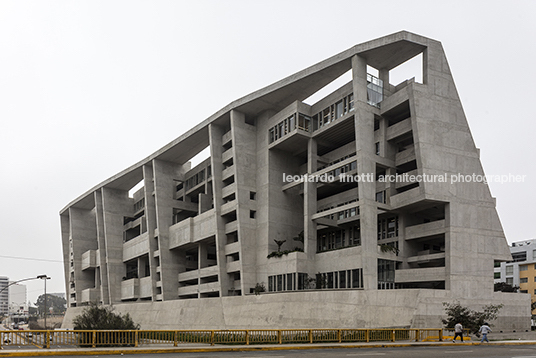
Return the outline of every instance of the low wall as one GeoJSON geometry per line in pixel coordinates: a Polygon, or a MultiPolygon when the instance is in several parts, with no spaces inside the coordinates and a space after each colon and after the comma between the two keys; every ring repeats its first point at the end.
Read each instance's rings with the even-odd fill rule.
{"type": "MultiPolygon", "coordinates": [[[[445,318],[443,302],[453,302],[449,291],[416,290],[388,290],[368,291],[358,290],[308,291],[273,293],[232,297],[195,299],[158,302],[139,302],[114,305],[116,313],[129,313],[135,322],[140,324],[142,329],[226,329],[311,328],[385,328],[390,327],[413,328],[442,328],[441,318],[445,318]]],[[[493,304],[504,304],[498,320],[493,323],[497,329],[508,331],[519,331],[530,330],[530,295],[494,293],[487,301],[455,299],[462,304],[476,310],[482,310],[482,305],[493,304]]],[[[72,328],[72,319],[83,311],[83,307],[75,307],[67,310],[62,328],[72,328]]]]}

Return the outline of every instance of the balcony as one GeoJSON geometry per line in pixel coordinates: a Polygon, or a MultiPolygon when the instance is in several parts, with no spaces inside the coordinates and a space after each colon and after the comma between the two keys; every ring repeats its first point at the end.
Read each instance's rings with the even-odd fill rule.
{"type": "Polygon", "coordinates": [[[241,267],[240,260],[236,260],[238,261],[227,262],[226,267],[227,273],[238,272],[239,272],[241,267]]]}
{"type": "Polygon", "coordinates": [[[239,252],[240,247],[240,243],[238,241],[226,245],[225,248],[225,255],[231,255],[231,254],[239,252]]]}
{"type": "Polygon", "coordinates": [[[234,232],[238,230],[238,221],[236,220],[233,221],[226,224],[225,225],[225,233],[228,234],[234,232]]]}
{"type": "Polygon", "coordinates": [[[388,141],[394,139],[412,131],[412,127],[411,118],[407,118],[387,128],[386,138],[388,141]]]}
{"type": "Polygon", "coordinates": [[[231,212],[236,210],[237,205],[237,201],[236,199],[222,205],[221,208],[221,214],[222,216],[227,214],[231,212]]]}
{"type": "Polygon", "coordinates": [[[121,282],[121,300],[131,300],[139,298],[139,279],[137,278],[133,278],[131,279],[125,280],[121,282]]]}
{"type": "Polygon", "coordinates": [[[229,131],[224,134],[223,133],[222,140],[222,145],[226,145],[232,138],[232,133],[230,129],[229,131]]]}
{"type": "Polygon", "coordinates": [[[227,168],[222,171],[222,180],[225,180],[229,178],[234,175],[234,171],[235,169],[234,165],[227,168]]]}
{"type": "Polygon", "coordinates": [[[233,156],[233,149],[232,147],[222,153],[222,163],[224,163],[231,159],[233,156]]]}
{"type": "Polygon", "coordinates": [[[421,282],[438,281],[442,281],[446,280],[446,271],[445,267],[432,267],[428,268],[419,268],[411,269],[395,270],[395,282],[398,283],[421,282]]]}
{"type": "Polygon", "coordinates": [[[148,277],[144,277],[139,280],[139,297],[142,298],[148,298],[152,297],[152,280],[150,276],[146,276],[148,277]]]}
{"type": "Polygon", "coordinates": [[[202,293],[218,292],[219,290],[220,285],[219,282],[211,282],[209,283],[200,284],[199,287],[199,292],[202,293]]]}
{"type": "Polygon", "coordinates": [[[81,267],[82,271],[83,270],[93,269],[97,267],[97,251],[99,250],[88,250],[82,254],[81,267]]]}
{"type": "Polygon", "coordinates": [[[125,262],[149,253],[149,240],[148,233],[146,232],[138,236],[133,239],[123,243],[123,262],[125,262]]]}
{"type": "Polygon", "coordinates": [[[446,229],[445,224],[445,220],[439,220],[431,222],[417,225],[415,225],[406,227],[405,232],[405,240],[410,240],[425,237],[433,236],[445,233],[446,229]]]}
{"type": "Polygon", "coordinates": [[[81,298],[80,302],[85,303],[91,302],[95,302],[100,300],[100,290],[96,288],[89,288],[81,291],[81,298]]]}
{"type": "Polygon", "coordinates": [[[425,251],[420,251],[417,256],[408,257],[407,260],[408,263],[413,263],[422,264],[429,263],[432,261],[436,261],[440,262],[440,261],[445,259],[445,254],[444,252],[434,253],[429,250],[423,250],[425,251]]]}
{"type": "Polygon", "coordinates": [[[189,243],[196,242],[215,235],[216,229],[216,220],[214,210],[212,209],[192,218],[188,218],[174,225],[169,228],[170,236],[170,249],[176,248],[185,245],[189,243]]]}
{"type": "Polygon", "coordinates": [[[222,189],[222,197],[225,198],[232,194],[232,193],[236,193],[236,183],[233,183],[226,186],[223,188],[222,189]]]}
{"type": "Polygon", "coordinates": [[[390,198],[390,204],[392,209],[395,209],[403,207],[425,199],[424,195],[421,191],[421,187],[419,186],[403,192],[398,194],[392,195],[390,198]]]}
{"type": "Polygon", "coordinates": [[[199,288],[199,286],[197,285],[190,285],[192,286],[188,286],[180,287],[178,289],[178,294],[179,296],[190,295],[198,294],[199,288]]]}
{"type": "Polygon", "coordinates": [[[395,154],[395,165],[398,166],[402,165],[416,159],[414,146],[411,146],[411,147],[404,150],[395,154]]]}

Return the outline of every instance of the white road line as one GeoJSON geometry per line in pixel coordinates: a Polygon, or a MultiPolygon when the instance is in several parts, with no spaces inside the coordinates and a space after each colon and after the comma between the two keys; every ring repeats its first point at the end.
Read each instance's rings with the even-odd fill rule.
{"type": "Polygon", "coordinates": [[[474,351],[472,350],[465,350],[461,351],[444,351],[445,354],[452,354],[465,353],[469,353],[474,351]]]}
{"type": "Polygon", "coordinates": [[[511,357],[514,358],[536,358],[536,356],[517,356],[515,357],[511,357]]]}
{"type": "Polygon", "coordinates": [[[346,354],[346,356],[383,356],[387,354],[385,353],[355,353],[351,354],[346,354]]]}

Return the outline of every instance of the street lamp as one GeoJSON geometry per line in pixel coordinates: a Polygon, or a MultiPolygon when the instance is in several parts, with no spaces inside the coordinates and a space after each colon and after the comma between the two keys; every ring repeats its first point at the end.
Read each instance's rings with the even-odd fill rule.
{"type": "MultiPolygon", "coordinates": [[[[51,278],[46,275],[40,275],[36,277],[29,278],[23,279],[16,281],[12,282],[0,290],[0,294],[1,293],[9,287],[15,284],[26,281],[30,280],[41,279],[45,279],[45,310],[46,308],[46,280],[51,278]]],[[[45,329],[46,327],[46,311],[45,313],[45,329]]]]}
{"type": "Polygon", "coordinates": [[[37,279],[43,279],[44,281],[44,292],[45,300],[44,305],[45,303],[44,312],[44,321],[45,331],[47,328],[47,321],[46,323],[47,315],[47,300],[46,287],[46,283],[48,279],[50,279],[50,277],[49,277],[45,274],[46,275],[41,275],[37,276],[37,279]]]}

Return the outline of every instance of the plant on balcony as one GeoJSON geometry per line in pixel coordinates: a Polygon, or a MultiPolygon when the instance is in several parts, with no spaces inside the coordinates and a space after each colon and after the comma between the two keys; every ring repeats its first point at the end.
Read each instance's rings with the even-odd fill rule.
{"type": "Polygon", "coordinates": [[[264,283],[256,283],[255,287],[254,287],[253,291],[255,295],[258,295],[263,292],[266,292],[266,287],[264,283]]]}
{"type": "Polygon", "coordinates": [[[388,253],[386,252],[391,252],[397,255],[398,255],[399,251],[399,249],[392,245],[388,244],[381,244],[377,245],[380,247],[381,252],[388,253]]]}

